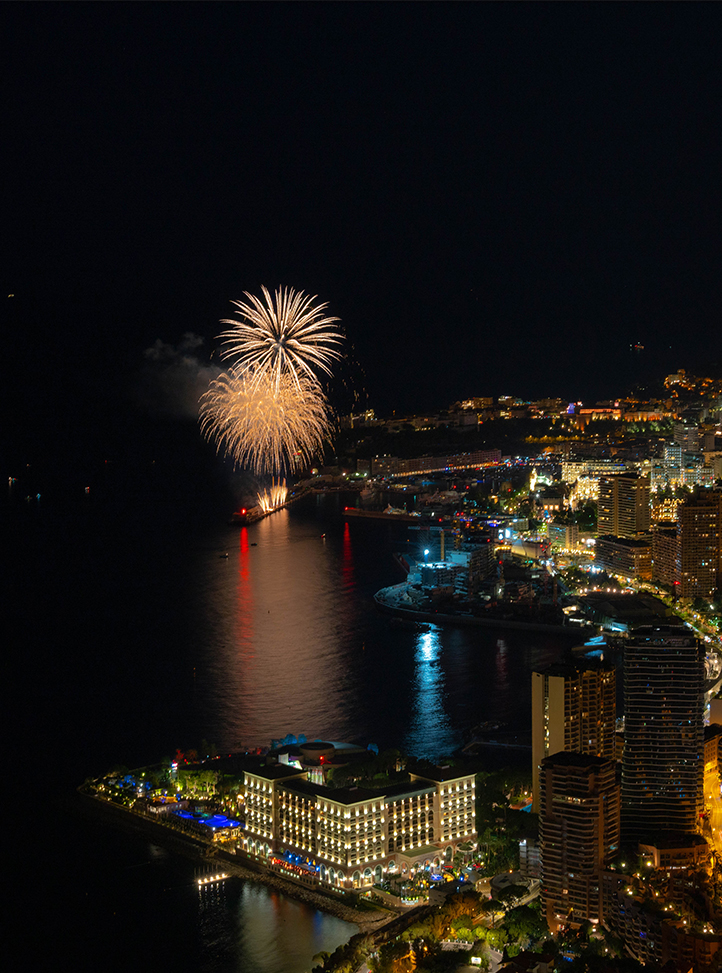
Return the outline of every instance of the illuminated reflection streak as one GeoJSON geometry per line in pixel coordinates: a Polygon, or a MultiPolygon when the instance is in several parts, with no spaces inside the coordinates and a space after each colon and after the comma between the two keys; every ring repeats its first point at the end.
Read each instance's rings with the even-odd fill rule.
{"type": "MultiPolygon", "coordinates": [[[[229,621],[208,662],[212,691],[219,703],[214,714],[216,738],[224,749],[243,744],[248,747],[268,746],[272,740],[290,733],[343,739],[353,735],[353,714],[343,702],[352,697],[352,676],[344,654],[355,629],[355,604],[351,593],[338,604],[339,569],[353,571],[350,561],[342,565],[328,553],[315,527],[291,529],[288,510],[282,510],[246,529],[242,527],[238,581],[229,621]],[[334,627],[327,624],[330,617],[336,621],[334,627]]],[[[212,594],[219,627],[227,615],[222,583],[212,594]]],[[[209,614],[214,611],[214,605],[208,604],[209,614]]]]}
{"type": "Polygon", "coordinates": [[[497,679],[497,692],[506,694],[510,689],[509,680],[509,672],[507,654],[507,644],[503,638],[498,638],[496,644],[496,649],[495,664],[497,679]]]}
{"type": "Polygon", "coordinates": [[[251,584],[250,546],[247,527],[243,526],[240,531],[240,551],[237,596],[238,613],[236,617],[238,630],[237,638],[245,664],[250,666],[254,653],[253,624],[253,598],[251,584]]]}
{"type": "Polygon", "coordinates": [[[457,745],[450,718],[444,709],[445,679],[441,664],[441,647],[438,629],[418,634],[415,655],[415,667],[413,685],[413,709],[410,727],[404,742],[404,750],[421,758],[435,760],[452,752],[457,745]]]}
{"type": "Polygon", "coordinates": [[[350,531],[348,521],[345,521],[344,526],[342,545],[342,571],[344,586],[349,588],[353,586],[354,576],[354,570],[352,549],[350,531]]]}

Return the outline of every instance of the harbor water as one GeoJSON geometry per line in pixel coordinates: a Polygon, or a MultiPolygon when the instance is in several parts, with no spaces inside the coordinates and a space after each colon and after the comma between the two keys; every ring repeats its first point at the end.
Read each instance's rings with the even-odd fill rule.
{"type": "Polygon", "coordinates": [[[9,677],[5,692],[14,824],[11,865],[19,923],[14,927],[28,949],[53,968],[106,969],[162,962],[176,969],[294,973],[310,968],[312,955],[347,940],[356,928],[255,883],[235,880],[199,893],[194,881],[194,863],[78,812],[71,799],[76,785],[119,764],[136,767],[208,742],[225,751],[262,746],[289,733],[391,747],[435,761],[461,747],[470,728],[483,721],[504,721],[521,732],[529,730],[530,669],[557,659],[571,641],[557,634],[481,629],[394,630],[373,605],[374,592],[403,578],[392,554],[417,542],[404,524],[343,519],[343,495],[312,495],[248,528],[228,525],[233,499],[224,480],[153,474],[100,477],[87,494],[23,503],[10,498],[3,512],[9,554],[7,575],[9,677]]]}

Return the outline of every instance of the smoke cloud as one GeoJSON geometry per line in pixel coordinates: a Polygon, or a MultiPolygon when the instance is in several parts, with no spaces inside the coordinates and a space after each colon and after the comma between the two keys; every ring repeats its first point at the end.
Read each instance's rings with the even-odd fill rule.
{"type": "Polygon", "coordinates": [[[202,354],[204,339],[196,334],[187,331],[176,344],[166,342],[159,338],[143,352],[143,363],[141,367],[138,394],[141,403],[148,411],[183,418],[198,419],[200,396],[208,389],[209,383],[219,375],[222,370],[202,354]]]}

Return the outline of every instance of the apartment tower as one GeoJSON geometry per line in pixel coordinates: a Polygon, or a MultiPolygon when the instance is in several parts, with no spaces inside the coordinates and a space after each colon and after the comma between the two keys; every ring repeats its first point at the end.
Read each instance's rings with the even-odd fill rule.
{"type": "Polygon", "coordinates": [[[541,763],[544,758],[561,751],[572,751],[614,759],[615,751],[616,688],[616,672],[613,664],[588,660],[578,662],[558,663],[532,673],[532,735],[533,811],[539,811],[539,779],[541,763]]]}
{"type": "Polygon", "coordinates": [[[679,542],[677,579],[680,583],[679,596],[690,598],[700,597],[709,598],[717,588],[722,587],[722,490],[701,490],[678,508],[678,538],[679,542]]]}
{"type": "Polygon", "coordinates": [[[625,645],[624,666],[624,699],[625,727],[622,772],[622,836],[625,842],[650,839],[665,831],[691,833],[696,831],[703,805],[704,759],[704,735],[703,720],[705,655],[703,645],[687,627],[681,626],[644,626],[635,630],[625,645]]]}
{"type": "Polygon", "coordinates": [[[649,530],[650,522],[650,492],[649,479],[633,473],[626,473],[618,475],[600,478],[598,500],[598,535],[626,538],[634,538],[649,530]]]}
{"type": "Polygon", "coordinates": [[[619,848],[620,803],[615,761],[587,754],[560,752],[543,759],[540,773],[540,850],[542,879],[541,892],[542,908],[550,929],[554,932],[564,923],[580,924],[585,920],[596,922],[603,919],[602,872],[619,848]]]}
{"type": "Polygon", "coordinates": [[[693,599],[697,597],[710,598],[718,588],[722,588],[722,491],[705,489],[698,492],[677,507],[677,525],[671,528],[658,527],[653,534],[653,579],[659,583],[674,586],[679,597],[693,599]]]}

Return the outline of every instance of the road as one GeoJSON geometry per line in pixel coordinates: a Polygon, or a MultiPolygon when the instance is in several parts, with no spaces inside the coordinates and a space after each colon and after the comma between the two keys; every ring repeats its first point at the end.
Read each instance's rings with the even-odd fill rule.
{"type": "Polygon", "coordinates": [[[713,842],[714,849],[718,859],[722,856],[722,796],[720,796],[720,784],[718,772],[705,774],[705,806],[708,814],[707,821],[710,831],[705,830],[705,836],[713,842]]]}

